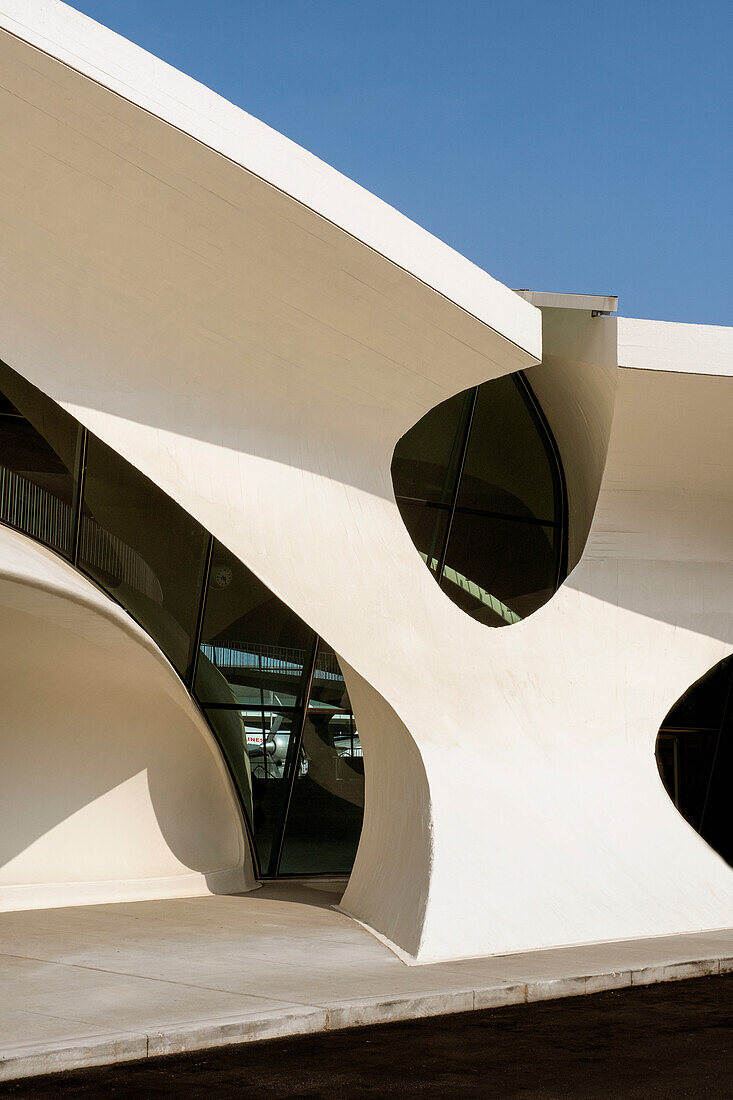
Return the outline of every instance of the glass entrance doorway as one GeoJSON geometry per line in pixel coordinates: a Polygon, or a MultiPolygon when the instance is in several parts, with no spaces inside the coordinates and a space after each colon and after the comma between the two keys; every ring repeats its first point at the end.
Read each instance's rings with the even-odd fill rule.
{"type": "Polygon", "coordinates": [[[342,673],[333,650],[219,543],[214,541],[203,607],[203,618],[193,686],[195,694],[219,739],[244,798],[261,875],[270,877],[285,874],[345,873],[351,870],[360,834],[364,802],[363,752],[342,673]]]}

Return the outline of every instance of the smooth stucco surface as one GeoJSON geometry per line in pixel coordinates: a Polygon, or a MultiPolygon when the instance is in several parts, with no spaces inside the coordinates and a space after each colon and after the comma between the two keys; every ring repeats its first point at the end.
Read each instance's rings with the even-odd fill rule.
{"type": "MultiPolygon", "coordinates": [[[[678,815],[659,781],[653,745],[660,722],[680,693],[733,647],[733,496],[730,488],[732,393],[726,374],[730,341],[698,327],[683,346],[663,323],[582,317],[572,310],[545,311],[547,359],[531,373],[557,439],[568,476],[572,574],[553,599],[527,621],[495,632],[469,619],[439,591],[415,550],[395,506],[388,466],[397,439],[431,407],[458,390],[534,364],[540,347],[511,337],[517,316],[534,332],[539,313],[520,299],[519,315],[488,290],[482,321],[348,232],[150,113],[137,107],[14,37],[1,37],[8,156],[0,186],[6,216],[0,270],[1,355],[180,502],[329,642],[341,656],[366,757],[365,830],[343,906],[418,962],[728,926],[733,916],[733,873],[678,815]],[[708,378],[695,351],[697,340],[715,352],[718,377],[708,378]]],[[[70,36],[84,54],[87,32],[119,59],[127,49],[46,1],[37,9],[52,18],[44,48],[67,60],[70,36]]],[[[134,54],[149,70],[194,101],[200,92],[134,54]]],[[[392,221],[396,248],[409,226],[392,221]]],[[[295,176],[301,163],[288,145],[295,176]]]]}
{"type": "Polygon", "coordinates": [[[172,668],[148,636],[102,592],[54,554],[16,532],[0,526],[0,636],[3,656],[0,665],[0,911],[79,903],[182,896],[252,887],[252,871],[236,799],[219,753],[206,726],[172,668]]]}

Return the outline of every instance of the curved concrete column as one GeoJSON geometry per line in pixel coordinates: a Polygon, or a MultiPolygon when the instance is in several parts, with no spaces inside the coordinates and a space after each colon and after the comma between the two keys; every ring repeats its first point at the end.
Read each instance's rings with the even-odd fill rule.
{"type": "Polygon", "coordinates": [[[562,460],[568,500],[568,572],[574,568],[583,553],[593,518],[605,466],[614,410],[615,393],[618,380],[617,361],[617,319],[593,317],[590,310],[563,308],[546,308],[543,313],[543,349],[542,364],[529,370],[526,374],[549,422],[562,460]]]}
{"type": "Polygon", "coordinates": [[[349,900],[342,906],[373,930],[388,931],[390,944],[409,962],[419,951],[428,897],[434,851],[433,820],[429,782],[421,754],[410,731],[377,691],[341,659],[365,757],[365,818],[356,859],[347,890],[349,900]]]}
{"type": "MultiPolygon", "coordinates": [[[[180,502],[329,642],[342,659],[365,748],[366,810],[363,840],[343,906],[419,961],[728,925],[733,911],[733,875],[676,813],[658,779],[653,753],[658,722],[688,683],[731,649],[730,493],[723,477],[710,483],[707,472],[730,468],[728,381],[690,377],[683,391],[672,374],[618,371],[613,330],[601,320],[576,327],[548,315],[548,357],[534,377],[569,471],[572,575],[553,600],[530,619],[496,632],[469,619],[440,592],[416,552],[395,505],[388,468],[396,440],[431,407],[461,389],[538,362],[540,312],[422,237],[415,227],[318,169],[308,206],[247,171],[246,150],[213,153],[217,134],[166,117],[165,94],[151,114],[150,81],[170,90],[168,69],[136,53],[124,87],[146,110],[109,92],[118,85],[73,21],[40,46],[75,64],[73,70],[11,38],[0,39],[6,82],[15,92],[4,99],[11,155],[0,183],[9,218],[0,267],[1,355],[180,502]],[[454,273],[446,283],[423,265],[422,247],[454,273]]],[[[298,153],[242,123],[261,173],[265,145],[298,175],[298,153]]],[[[207,100],[176,74],[176,101],[203,109],[207,100]]],[[[102,35],[93,44],[114,54],[114,37],[102,35]]]]}
{"type": "Polygon", "coordinates": [[[56,555],[14,531],[0,526],[0,693],[3,699],[0,738],[0,910],[227,892],[252,888],[254,881],[236,798],[212,736],[172,668],[148,636],[112,601],[56,555]]]}

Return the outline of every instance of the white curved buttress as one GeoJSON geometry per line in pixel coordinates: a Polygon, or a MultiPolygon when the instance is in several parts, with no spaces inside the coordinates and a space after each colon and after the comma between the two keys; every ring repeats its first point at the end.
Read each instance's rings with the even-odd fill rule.
{"type": "Polygon", "coordinates": [[[183,896],[251,889],[254,880],[236,796],[210,731],[171,666],[151,639],[110,599],[57,555],[13,530],[0,525],[0,694],[2,701],[0,745],[0,910],[183,896]]]}

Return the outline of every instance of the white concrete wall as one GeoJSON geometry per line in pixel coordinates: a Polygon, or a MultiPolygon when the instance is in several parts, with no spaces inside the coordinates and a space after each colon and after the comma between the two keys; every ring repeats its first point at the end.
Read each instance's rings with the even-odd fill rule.
{"type": "Polygon", "coordinates": [[[469,619],[440,592],[413,547],[394,502],[388,467],[396,440],[430,407],[465,387],[533,364],[535,313],[528,315],[521,349],[510,333],[518,315],[489,294],[483,321],[336,226],[177,131],[13,39],[1,40],[8,155],[0,186],[7,222],[0,243],[0,356],[66,407],[182,504],[333,645],[342,658],[366,754],[365,831],[343,906],[420,961],[729,925],[733,916],[733,874],[678,815],[661,786],[652,752],[658,724],[679,693],[731,649],[731,498],[725,479],[708,474],[730,468],[730,391],[726,380],[656,373],[617,371],[613,328],[548,318],[548,360],[532,377],[550,416],[569,473],[573,574],[554,599],[527,621],[495,632],[469,619]]]}
{"type": "Polygon", "coordinates": [[[543,314],[543,350],[542,365],[528,370],[527,376],[549,422],[562,457],[569,507],[568,566],[571,570],[578,562],[585,546],[593,517],[605,465],[613,415],[615,390],[617,383],[617,320],[593,317],[590,310],[549,308],[543,314]]]}
{"type": "Polygon", "coordinates": [[[49,550],[0,525],[0,848],[0,910],[227,892],[252,888],[254,881],[236,796],[210,733],[172,668],[148,636],[98,588],[49,550]]]}

